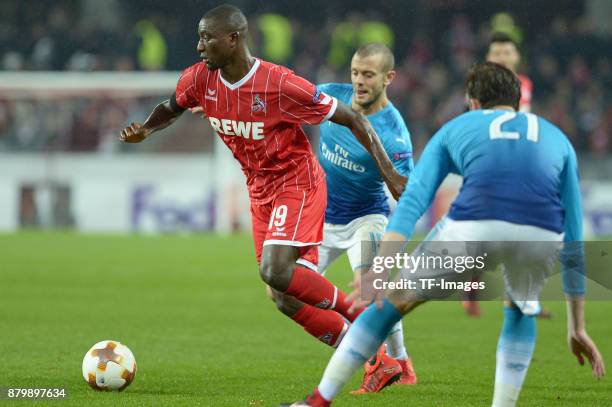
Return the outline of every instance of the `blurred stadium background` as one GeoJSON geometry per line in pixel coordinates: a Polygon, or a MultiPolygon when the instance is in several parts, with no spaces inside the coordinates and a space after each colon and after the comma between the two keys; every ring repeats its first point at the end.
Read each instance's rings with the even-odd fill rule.
{"type": "MultiPolygon", "coordinates": [[[[119,130],[132,121],[142,121],[155,104],[171,94],[181,69],[196,61],[197,21],[206,10],[218,3],[209,1],[105,0],[3,0],[0,24],[0,231],[59,228],[90,232],[187,232],[249,230],[248,206],[242,174],[206,122],[186,113],[177,124],[142,144],[125,146],[117,141],[119,130]]],[[[587,235],[593,237],[612,235],[612,24],[612,2],[605,0],[470,1],[466,0],[428,0],[371,2],[313,0],[306,2],[264,1],[235,1],[249,18],[254,55],[288,66],[315,83],[349,80],[348,67],[353,50],[362,43],[380,40],[392,47],[397,59],[397,77],[389,90],[391,100],[398,106],[411,131],[416,157],[437,127],[464,110],[463,75],[471,64],[483,58],[491,31],[507,32],[520,44],[524,60],[520,69],[534,81],[533,111],[563,128],[578,151],[583,181],[587,235]]],[[[444,212],[459,182],[449,180],[421,225],[423,231],[444,212]]],[[[317,146],[317,128],[307,130],[317,146]]]]}

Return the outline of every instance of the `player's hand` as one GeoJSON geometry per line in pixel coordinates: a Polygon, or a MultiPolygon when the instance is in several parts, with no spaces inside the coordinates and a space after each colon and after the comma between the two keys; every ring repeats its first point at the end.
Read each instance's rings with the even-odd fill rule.
{"type": "Polygon", "coordinates": [[[395,200],[398,201],[404,190],[408,180],[408,178],[396,172],[386,183],[389,190],[395,200]]]}
{"type": "Polygon", "coordinates": [[[370,303],[361,299],[361,283],[359,278],[354,279],[349,285],[352,290],[347,296],[344,302],[348,304],[352,303],[348,310],[348,314],[352,314],[358,310],[368,305],[370,303]]]}
{"type": "Polygon", "coordinates": [[[368,271],[355,278],[349,285],[352,290],[347,296],[345,300],[346,303],[352,303],[348,311],[351,314],[360,309],[367,306],[372,302],[375,302],[378,308],[382,308],[383,303],[384,293],[382,290],[377,290],[373,299],[362,299],[362,287],[366,287],[373,286],[373,283],[376,278],[380,278],[377,274],[370,270],[368,271]]]}
{"type": "Polygon", "coordinates": [[[570,331],[568,335],[568,341],[570,349],[577,359],[580,365],[584,365],[584,358],[586,357],[589,361],[592,367],[592,373],[595,378],[600,379],[605,375],[605,367],[603,359],[596,345],[585,330],[580,330],[576,331],[570,331]]]}
{"type": "Polygon", "coordinates": [[[122,131],[120,137],[120,141],[128,143],[138,143],[144,140],[150,134],[150,130],[146,129],[142,124],[138,123],[133,123],[122,131]]]}
{"type": "Polygon", "coordinates": [[[200,115],[202,119],[206,119],[206,115],[202,106],[195,106],[197,107],[189,108],[189,110],[190,112],[195,115],[200,115]]]}

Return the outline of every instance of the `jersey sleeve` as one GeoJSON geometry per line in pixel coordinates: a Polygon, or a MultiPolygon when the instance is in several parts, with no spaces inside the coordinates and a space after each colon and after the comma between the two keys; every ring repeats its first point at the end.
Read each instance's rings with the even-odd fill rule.
{"type": "Polygon", "coordinates": [[[184,109],[195,107],[199,105],[200,103],[197,97],[196,88],[196,79],[198,74],[201,69],[200,65],[196,64],[185,69],[181,75],[178,81],[175,92],[175,96],[178,106],[184,109]]]}
{"type": "Polygon", "coordinates": [[[582,210],[581,195],[578,172],[576,155],[574,150],[568,142],[569,148],[569,154],[563,170],[561,174],[561,202],[565,213],[564,224],[564,244],[560,254],[561,270],[564,292],[570,296],[583,296],[586,290],[585,285],[584,250],[583,237],[582,210]]]}
{"type": "Polygon", "coordinates": [[[351,97],[352,93],[352,85],[343,83],[325,83],[316,85],[316,88],[329,96],[334,97],[338,100],[345,103],[350,102],[351,97]]]}
{"type": "Polygon", "coordinates": [[[391,217],[387,231],[398,232],[410,240],[417,221],[425,212],[431,204],[438,188],[449,173],[452,167],[451,158],[445,145],[447,130],[446,125],[436,133],[425,148],[420,159],[409,178],[408,184],[401,196],[397,206],[391,217]]]}
{"type": "Polygon", "coordinates": [[[332,117],[337,107],[337,100],[318,89],[310,82],[290,72],[282,77],[279,89],[279,101],[280,113],[283,120],[288,122],[313,125],[319,124],[332,117]]]}
{"type": "Polygon", "coordinates": [[[393,164],[399,173],[407,177],[408,177],[414,168],[412,145],[411,144],[410,134],[402,119],[393,129],[394,134],[390,135],[386,144],[385,142],[385,148],[393,164]]]}
{"type": "Polygon", "coordinates": [[[328,94],[328,95],[332,95],[334,90],[334,84],[332,83],[323,83],[325,84],[320,84],[316,85],[316,88],[322,92],[328,94]]]}

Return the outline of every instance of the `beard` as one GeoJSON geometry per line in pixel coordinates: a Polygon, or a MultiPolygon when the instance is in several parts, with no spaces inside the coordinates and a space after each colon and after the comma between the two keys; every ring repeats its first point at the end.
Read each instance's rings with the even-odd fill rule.
{"type": "Polygon", "coordinates": [[[363,102],[356,100],[355,103],[366,110],[368,108],[377,102],[381,97],[383,93],[384,87],[383,90],[381,90],[376,93],[372,92],[372,95],[370,99],[363,102]]]}
{"type": "Polygon", "coordinates": [[[209,71],[213,71],[217,70],[221,68],[218,64],[215,64],[208,60],[207,62],[206,60],[206,66],[209,71]]]}

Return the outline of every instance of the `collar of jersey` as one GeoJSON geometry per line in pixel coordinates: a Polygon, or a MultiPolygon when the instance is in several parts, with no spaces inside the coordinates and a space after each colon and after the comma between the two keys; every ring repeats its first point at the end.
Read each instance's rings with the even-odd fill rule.
{"type": "MultiPolygon", "coordinates": [[[[380,110],[372,114],[365,116],[368,117],[373,118],[377,116],[378,115],[382,115],[391,110],[394,106],[390,100],[389,99],[387,106],[386,106],[380,110]]],[[[352,99],[351,102],[352,104],[352,99]]]]}
{"type": "Polygon", "coordinates": [[[235,90],[236,89],[245,83],[254,75],[260,64],[260,60],[256,58],[255,57],[255,62],[249,71],[243,78],[236,82],[232,84],[225,80],[221,74],[221,72],[219,73],[219,77],[222,83],[231,90],[235,90]]]}

